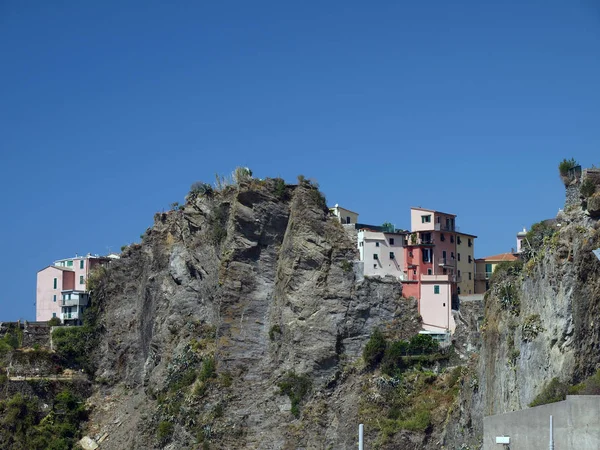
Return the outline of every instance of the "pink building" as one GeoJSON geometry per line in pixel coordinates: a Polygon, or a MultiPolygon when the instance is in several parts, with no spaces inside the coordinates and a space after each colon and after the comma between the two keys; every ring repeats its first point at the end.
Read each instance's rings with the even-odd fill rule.
{"type": "Polygon", "coordinates": [[[460,257],[457,246],[461,236],[468,236],[469,255],[463,254],[462,266],[473,269],[467,269],[470,279],[474,271],[474,261],[472,257],[474,236],[458,232],[456,225],[456,215],[418,207],[412,207],[411,212],[411,231],[406,242],[405,255],[407,278],[404,282],[403,292],[405,296],[413,296],[419,299],[419,311],[423,319],[423,325],[426,330],[433,331],[447,330],[454,331],[455,325],[451,313],[452,307],[458,308],[458,296],[459,292],[457,283],[461,282],[460,257]]]}
{"type": "Polygon", "coordinates": [[[86,290],[86,281],[90,272],[95,266],[109,261],[109,259],[95,255],[88,254],[87,256],[76,256],[72,258],[55,261],[53,265],[48,266],[37,273],[36,305],[36,321],[46,321],[54,317],[60,318],[63,323],[81,323],[82,314],[89,302],[89,297],[86,290]]]}

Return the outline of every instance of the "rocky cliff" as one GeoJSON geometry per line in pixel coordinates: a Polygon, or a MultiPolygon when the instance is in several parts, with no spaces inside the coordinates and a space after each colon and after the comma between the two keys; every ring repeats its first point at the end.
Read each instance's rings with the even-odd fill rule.
{"type": "Polygon", "coordinates": [[[355,446],[362,378],[353,368],[372,329],[379,326],[390,336],[400,338],[412,336],[421,328],[415,301],[403,298],[399,282],[367,280],[356,282],[354,273],[355,243],[350,241],[341,225],[329,217],[322,194],[307,181],[291,187],[276,179],[258,180],[248,179],[218,191],[203,187],[189,194],[187,204],[171,212],[156,215],[154,224],[146,233],[142,242],[125,250],[121,260],[113,262],[94,285],[96,308],[94,324],[100,337],[94,354],[98,391],[89,403],[95,405],[87,431],[92,436],[108,435],[101,448],[197,448],[199,442],[206,448],[351,448],[355,446]]]}

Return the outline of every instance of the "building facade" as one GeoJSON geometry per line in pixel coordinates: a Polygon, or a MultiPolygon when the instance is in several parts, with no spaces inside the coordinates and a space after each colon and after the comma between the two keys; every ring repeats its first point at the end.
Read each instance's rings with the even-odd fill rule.
{"type": "Polygon", "coordinates": [[[358,230],[358,247],[360,260],[364,262],[364,275],[369,276],[392,276],[402,280],[406,279],[404,255],[404,248],[405,232],[391,232],[375,231],[363,228],[358,230]]]}
{"type": "Polygon", "coordinates": [[[76,256],[72,258],[57,260],[51,265],[37,272],[36,301],[36,321],[46,321],[54,317],[60,318],[64,323],[80,321],[82,313],[88,305],[89,299],[86,288],[86,281],[91,271],[96,266],[107,262],[111,259],[89,254],[85,256],[76,256]]]}
{"type": "Polygon", "coordinates": [[[484,294],[489,288],[489,283],[492,275],[498,264],[507,261],[514,261],[518,259],[518,255],[511,253],[501,253],[503,254],[494,255],[483,258],[479,258],[476,260],[475,285],[475,294],[484,294]]]}
{"type": "Polygon", "coordinates": [[[329,210],[332,215],[338,218],[339,221],[343,224],[354,224],[358,223],[358,218],[359,214],[350,210],[343,208],[337,204],[333,207],[330,207],[329,210]]]}
{"type": "MultiPolygon", "coordinates": [[[[475,290],[475,274],[474,243],[476,236],[459,232],[456,226],[456,215],[418,207],[411,209],[411,231],[394,230],[388,229],[389,224],[378,226],[356,224],[359,259],[363,262],[364,276],[393,276],[403,283],[403,297],[415,297],[419,302],[419,312],[423,319],[423,329],[433,332],[454,331],[455,325],[451,311],[458,308],[458,294],[473,294],[475,290]]],[[[344,224],[345,210],[337,206],[329,209],[344,224]]]]}

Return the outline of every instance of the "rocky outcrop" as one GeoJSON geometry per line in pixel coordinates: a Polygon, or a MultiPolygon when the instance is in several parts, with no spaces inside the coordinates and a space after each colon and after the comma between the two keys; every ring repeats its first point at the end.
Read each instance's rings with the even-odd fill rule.
{"type": "Polygon", "coordinates": [[[359,394],[359,386],[346,370],[359,356],[373,327],[382,327],[391,336],[406,338],[421,329],[415,301],[402,298],[401,284],[393,281],[366,279],[357,283],[351,263],[355,257],[355,244],[349,240],[341,224],[329,218],[320,192],[306,182],[296,187],[282,186],[278,180],[254,180],[217,192],[191,196],[183,209],[157,215],[141,244],[130,247],[119,261],[111,264],[96,288],[97,328],[102,333],[96,355],[97,377],[107,383],[91,401],[126,390],[112,407],[93,412],[89,427],[99,435],[111,432],[101,448],[185,448],[199,441],[210,442],[210,448],[348,448],[354,445],[359,410],[351,398],[359,394]],[[301,415],[293,416],[289,397],[281,394],[279,384],[291,374],[310,383],[310,393],[301,399],[301,415]]]}
{"type": "Polygon", "coordinates": [[[522,271],[496,276],[495,286],[513,286],[509,288],[491,289],[486,298],[484,341],[479,370],[485,399],[483,413],[487,415],[525,409],[554,377],[567,384],[575,384],[593,373],[600,365],[600,330],[596,319],[600,311],[600,264],[591,251],[600,245],[599,223],[589,219],[580,208],[574,208],[568,213],[561,213],[559,218],[560,228],[525,265],[522,271]]]}

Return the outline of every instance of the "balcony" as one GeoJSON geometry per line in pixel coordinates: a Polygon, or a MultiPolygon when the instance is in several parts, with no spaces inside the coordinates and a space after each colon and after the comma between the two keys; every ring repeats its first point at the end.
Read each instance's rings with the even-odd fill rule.
{"type": "Polygon", "coordinates": [[[449,267],[453,267],[457,264],[456,263],[455,259],[451,258],[441,258],[438,261],[438,265],[440,266],[449,267]]]}
{"type": "Polygon", "coordinates": [[[80,316],[79,312],[72,312],[70,313],[61,313],[60,316],[61,321],[70,320],[77,320],[81,317],[80,316]]]}
{"type": "Polygon", "coordinates": [[[87,304],[87,299],[79,298],[75,298],[71,299],[63,299],[61,302],[61,306],[86,306],[87,304]]]}
{"type": "Polygon", "coordinates": [[[476,272],[475,275],[475,280],[483,281],[488,280],[491,278],[492,272],[476,272]]]}
{"type": "Polygon", "coordinates": [[[461,229],[459,227],[450,225],[451,226],[444,225],[440,223],[436,223],[435,225],[434,223],[434,230],[437,231],[453,232],[457,232],[461,229]]]}
{"type": "Polygon", "coordinates": [[[445,274],[447,275],[421,275],[421,281],[426,282],[448,282],[452,281],[452,275],[451,275],[445,274]]]}
{"type": "Polygon", "coordinates": [[[405,241],[405,246],[411,246],[430,245],[434,245],[434,240],[432,239],[427,239],[417,238],[413,239],[409,238],[409,239],[405,241]]]}

